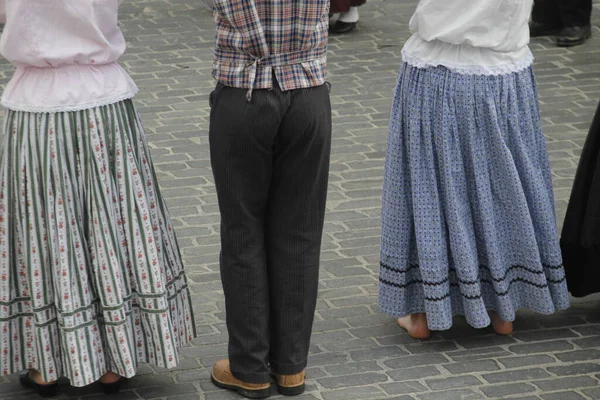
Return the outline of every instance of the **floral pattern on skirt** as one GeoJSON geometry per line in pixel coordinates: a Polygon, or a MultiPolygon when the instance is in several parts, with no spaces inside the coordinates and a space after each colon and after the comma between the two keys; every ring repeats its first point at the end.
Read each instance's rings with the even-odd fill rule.
{"type": "Polygon", "coordinates": [[[125,377],[134,376],[140,361],[169,369],[178,365],[178,350],[196,336],[190,296],[178,246],[165,202],[161,197],[142,125],[131,100],[81,111],[53,113],[29,113],[9,110],[6,115],[4,144],[0,154],[0,375],[12,374],[27,369],[38,369],[46,382],[66,376],[74,386],[83,386],[98,380],[108,369],[125,377]]]}

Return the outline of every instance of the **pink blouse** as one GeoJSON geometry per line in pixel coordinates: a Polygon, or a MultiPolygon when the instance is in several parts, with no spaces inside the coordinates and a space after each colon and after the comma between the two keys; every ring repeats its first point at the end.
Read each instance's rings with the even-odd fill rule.
{"type": "Polygon", "coordinates": [[[0,0],[0,8],[5,7],[7,21],[0,39],[0,53],[17,68],[2,96],[2,105],[9,109],[32,112],[55,112],[80,110],[110,104],[133,97],[137,92],[137,86],[117,61],[126,49],[126,42],[118,26],[118,12],[120,0],[0,0]]]}

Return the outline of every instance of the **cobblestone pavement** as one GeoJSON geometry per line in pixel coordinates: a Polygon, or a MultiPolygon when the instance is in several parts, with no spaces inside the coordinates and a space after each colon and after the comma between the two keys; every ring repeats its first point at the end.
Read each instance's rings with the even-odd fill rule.
{"type": "MultiPolygon", "coordinates": [[[[334,140],[326,231],[323,246],[321,282],[310,363],[307,393],[297,400],[375,399],[416,400],[492,399],[553,400],[600,399],[600,298],[575,301],[572,309],[549,318],[520,312],[513,337],[498,337],[488,331],[471,329],[459,318],[451,331],[438,333],[428,342],[413,341],[396,327],[393,319],[379,313],[376,304],[378,258],[380,199],[389,107],[402,44],[408,36],[407,23],[417,0],[371,0],[362,10],[360,29],[352,35],[330,39],[330,77],[333,84],[334,140]]],[[[207,132],[209,114],[207,96],[214,84],[210,77],[213,28],[211,18],[197,0],[132,0],[124,3],[122,22],[130,47],[124,63],[141,88],[137,101],[143,115],[162,186],[174,217],[189,275],[200,336],[190,348],[185,349],[180,367],[169,373],[144,366],[116,399],[223,400],[238,397],[216,389],[209,381],[209,369],[213,362],[226,354],[226,333],[222,292],[217,265],[219,216],[209,163],[207,132]]],[[[544,123],[552,160],[559,220],[563,218],[578,156],[600,95],[600,3],[595,4],[594,39],[584,46],[572,49],[556,49],[547,38],[533,41],[544,123]]],[[[0,400],[32,398],[12,377],[0,377],[0,400]]],[[[104,399],[96,387],[74,389],[64,386],[62,399],[104,399]]],[[[0,65],[1,82],[5,82],[11,68],[4,63],[0,65]]]]}

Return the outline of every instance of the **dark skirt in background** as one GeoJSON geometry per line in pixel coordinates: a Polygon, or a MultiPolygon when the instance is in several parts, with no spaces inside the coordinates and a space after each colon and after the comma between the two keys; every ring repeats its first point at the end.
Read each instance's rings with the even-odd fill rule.
{"type": "Polygon", "coordinates": [[[331,7],[330,12],[333,13],[337,13],[349,11],[350,7],[357,7],[362,5],[366,3],[366,0],[331,0],[331,7]]]}
{"type": "Polygon", "coordinates": [[[569,291],[576,297],[582,297],[594,293],[600,292],[600,105],[599,105],[581,156],[570,200],[562,233],[561,244],[569,291]]]}

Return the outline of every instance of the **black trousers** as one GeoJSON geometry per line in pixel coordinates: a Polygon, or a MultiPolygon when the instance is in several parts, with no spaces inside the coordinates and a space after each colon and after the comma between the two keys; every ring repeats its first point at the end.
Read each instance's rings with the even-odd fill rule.
{"type": "Polygon", "coordinates": [[[553,25],[560,28],[565,27],[583,26],[591,23],[592,4],[592,0],[535,0],[532,17],[535,22],[543,23],[553,25]]]}
{"type": "Polygon", "coordinates": [[[221,275],[226,303],[226,319],[229,336],[229,356],[234,377],[249,383],[265,383],[270,381],[270,370],[279,374],[297,374],[306,367],[317,296],[320,252],[327,190],[331,143],[331,109],[328,85],[283,92],[277,87],[272,90],[255,90],[250,103],[246,99],[247,90],[228,87],[219,84],[211,95],[210,140],[211,160],[221,215],[221,275]]]}

